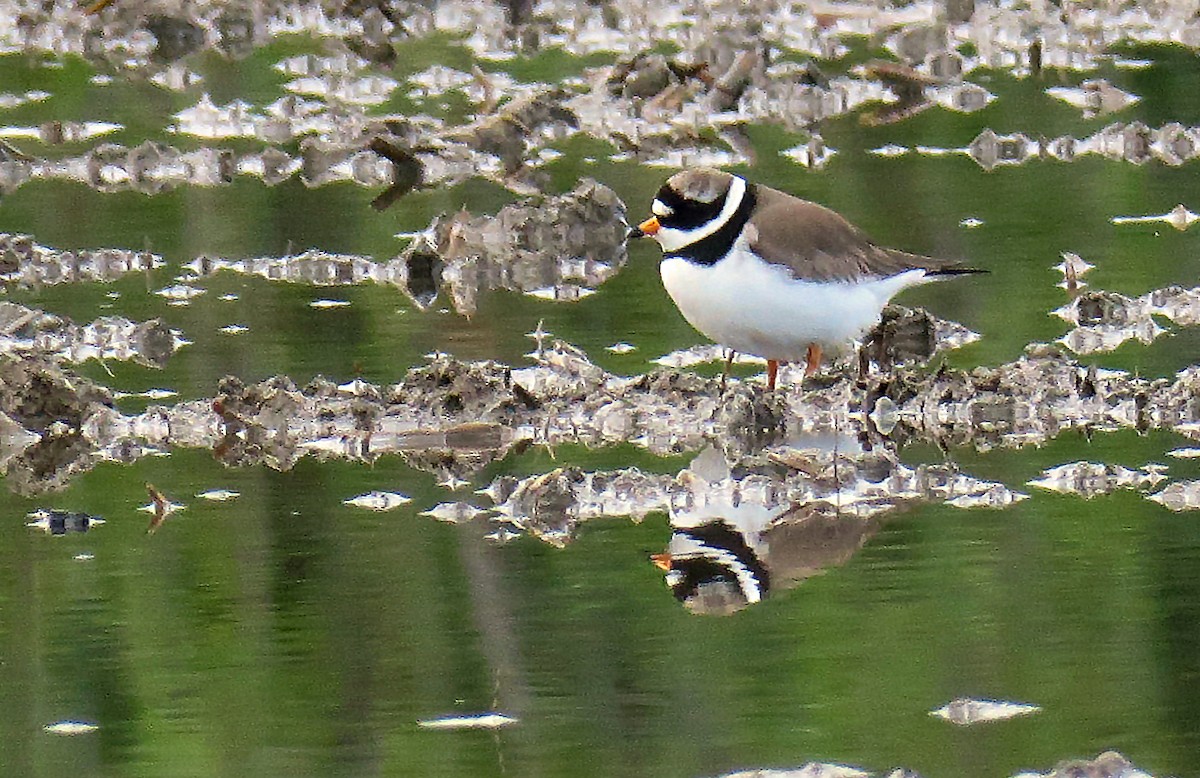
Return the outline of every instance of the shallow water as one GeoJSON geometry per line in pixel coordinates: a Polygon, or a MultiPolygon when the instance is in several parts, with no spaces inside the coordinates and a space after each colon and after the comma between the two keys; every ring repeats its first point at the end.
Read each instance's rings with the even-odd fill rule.
{"type": "Polygon", "coordinates": [[[1119,7],[1042,16],[980,6],[963,22],[949,8],[740,9],[713,3],[699,19],[619,1],[582,9],[543,3],[513,31],[499,6],[448,3],[407,9],[400,30],[370,3],[342,13],[313,6],[117,2],[91,18],[73,6],[0,5],[0,203],[0,338],[7,403],[30,364],[68,382],[20,396],[61,397],[80,408],[0,416],[7,497],[0,504],[0,765],[4,774],[629,775],[715,776],[745,769],[845,765],[882,775],[899,766],[926,776],[1012,776],[1115,750],[1150,775],[1200,775],[1200,549],[1195,358],[1200,349],[1193,161],[1200,112],[1188,9],[1119,7]],[[831,206],[888,246],[965,260],[991,273],[914,289],[899,298],[981,337],[859,382],[848,364],[769,397],[753,362],[721,393],[717,365],[660,288],[653,243],[616,240],[678,164],[708,161],[831,206]],[[394,171],[366,145],[380,136],[420,163],[426,183],[375,211],[394,171]],[[959,725],[929,714],[960,698],[1036,705],[1015,718],[959,725]],[[422,276],[405,247],[441,213],[441,284],[422,276]],[[655,561],[695,559],[715,583],[680,602],[655,561]],[[750,74],[732,110],[682,65],[706,60],[714,78],[750,74]],[[676,71],[616,65],[658,42],[676,71]],[[893,116],[877,102],[915,91],[919,100],[893,116]],[[948,49],[958,49],[965,76],[940,79],[948,49]],[[914,64],[898,81],[872,59],[914,64]],[[1040,72],[1030,72],[1032,30],[1042,38],[1040,72]],[[762,38],[772,56],[738,59],[762,38]],[[79,400],[91,381],[113,398],[79,400]]]}

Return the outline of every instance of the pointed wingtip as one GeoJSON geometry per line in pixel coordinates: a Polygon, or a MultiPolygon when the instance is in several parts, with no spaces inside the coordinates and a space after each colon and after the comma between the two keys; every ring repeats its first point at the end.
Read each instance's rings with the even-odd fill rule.
{"type": "Polygon", "coordinates": [[[990,270],[960,265],[951,265],[945,267],[935,268],[928,271],[928,275],[933,276],[949,276],[979,274],[986,274],[991,272],[990,270]]]}

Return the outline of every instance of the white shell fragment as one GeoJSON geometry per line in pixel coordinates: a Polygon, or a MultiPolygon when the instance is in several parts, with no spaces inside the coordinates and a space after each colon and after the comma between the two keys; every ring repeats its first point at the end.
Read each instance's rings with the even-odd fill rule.
{"type": "Polygon", "coordinates": [[[1041,706],[1003,701],[981,700],[959,698],[931,712],[931,715],[961,726],[967,726],[979,723],[1004,720],[1033,714],[1041,711],[1041,706]]]}
{"type": "Polygon", "coordinates": [[[1117,216],[1112,218],[1111,222],[1118,225],[1125,224],[1131,224],[1161,222],[1168,224],[1178,230],[1183,231],[1200,218],[1197,214],[1191,211],[1183,205],[1179,204],[1169,212],[1157,215],[1131,216],[1117,216]]]}
{"type": "Polygon", "coordinates": [[[432,719],[421,720],[417,722],[418,726],[425,729],[442,730],[497,729],[518,723],[519,719],[499,713],[493,712],[471,716],[455,716],[432,719]]]}
{"type": "Polygon", "coordinates": [[[70,736],[92,733],[99,729],[98,725],[80,721],[66,720],[54,723],[45,726],[44,731],[52,734],[70,736]]]}
{"type": "Polygon", "coordinates": [[[400,493],[377,491],[371,491],[343,501],[344,505],[380,512],[388,511],[407,503],[412,499],[400,493]]]}
{"type": "Polygon", "coordinates": [[[201,492],[194,495],[198,498],[216,502],[223,502],[233,500],[240,496],[239,492],[223,489],[214,489],[201,492]]]}

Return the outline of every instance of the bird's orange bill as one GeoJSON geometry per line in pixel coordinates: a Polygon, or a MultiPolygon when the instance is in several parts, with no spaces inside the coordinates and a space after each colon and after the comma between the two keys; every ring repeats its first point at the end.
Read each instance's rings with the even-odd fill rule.
{"type": "Polygon", "coordinates": [[[664,571],[670,571],[672,568],[672,557],[670,553],[661,553],[651,555],[651,560],[656,567],[664,571]]]}
{"type": "Polygon", "coordinates": [[[646,235],[652,236],[658,232],[660,228],[660,225],[656,217],[651,217],[637,226],[639,230],[646,235]]]}

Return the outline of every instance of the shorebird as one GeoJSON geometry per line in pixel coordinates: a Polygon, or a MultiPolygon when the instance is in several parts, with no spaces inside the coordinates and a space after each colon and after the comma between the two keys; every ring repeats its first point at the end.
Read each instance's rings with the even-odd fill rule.
{"type": "Polygon", "coordinates": [[[807,377],[818,369],[823,351],[836,349],[860,337],[878,322],[883,308],[898,291],[942,277],[982,272],[955,262],[878,246],[858,228],[828,208],[716,169],[696,168],[676,173],[660,188],[651,206],[653,216],[640,224],[632,234],[654,237],[663,250],[660,272],[664,287],[686,320],[703,335],[734,352],[746,353],[767,359],[768,390],[775,388],[779,363],[805,361],[807,377]]]}

